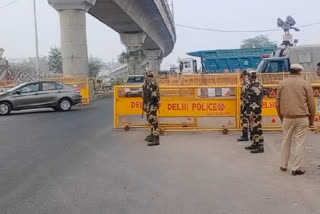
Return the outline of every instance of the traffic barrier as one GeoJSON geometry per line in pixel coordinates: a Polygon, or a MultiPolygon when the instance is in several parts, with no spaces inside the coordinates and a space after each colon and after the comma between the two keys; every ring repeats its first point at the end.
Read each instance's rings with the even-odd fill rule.
{"type": "Polygon", "coordinates": [[[65,84],[70,85],[75,87],[80,88],[82,97],[82,104],[86,104],[84,105],[90,104],[91,98],[90,87],[89,80],[90,82],[89,78],[84,76],[85,77],[61,77],[47,78],[44,80],[49,80],[54,81],[61,82],[65,84]]]}
{"type": "MultiPolygon", "coordinates": [[[[240,98],[241,90],[241,82],[239,74],[201,74],[199,75],[172,75],[165,77],[160,77],[158,81],[160,85],[161,105],[158,115],[161,128],[168,130],[221,130],[226,129],[237,130],[241,130],[240,111],[241,102],[240,98]]],[[[115,86],[114,91],[114,128],[135,127],[147,127],[146,119],[142,117],[142,102],[141,93],[137,93],[142,86],[115,86]],[[128,90],[135,91],[137,95],[131,96],[127,95],[128,90]]],[[[257,77],[264,84],[265,94],[262,105],[263,109],[263,119],[262,123],[265,130],[281,130],[281,123],[276,110],[276,100],[275,100],[277,85],[281,80],[288,77],[287,73],[279,74],[261,74],[257,77]]],[[[306,79],[311,82],[314,89],[316,103],[318,103],[317,93],[320,89],[320,79],[315,73],[305,73],[301,75],[306,79]]],[[[319,119],[315,119],[317,128],[320,128],[319,119]]],[[[317,111],[317,118],[319,116],[317,111]]]]}
{"type": "MultiPolygon", "coordinates": [[[[238,122],[239,120],[240,102],[238,95],[231,96],[217,97],[210,96],[210,92],[203,96],[203,91],[207,91],[214,88],[199,86],[160,86],[161,100],[161,105],[159,109],[159,118],[161,127],[168,129],[196,129],[200,130],[211,129],[219,129],[223,126],[227,127],[230,129],[238,129],[240,125],[238,122]],[[220,118],[214,120],[212,118],[220,118]]],[[[147,126],[146,119],[142,118],[142,98],[137,96],[128,97],[126,93],[128,86],[115,86],[114,91],[115,106],[114,125],[117,128],[123,128],[127,126],[134,127],[142,127],[147,126]]],[[[130,86],[130,90],[136,91],[142,86],[130,86]]],[[[237,89],[236,85],[230,85],[226,86],[219,86],[220,88],[227,87],[237,89]]]]}
{"type": "Polygon", "coordinates": [[[0,92],[3,92],[10,88],[14,87],[18,84],[17,83],[16,81],[9,80],[5,80],[7,81],[0,81],[0,92]]]}
{"type": "MultiPolygon", "coordinates": [[[[89,78],[87,77],[56,77],[52,78],[46,78],[42,80],[44,80],[55,81],[64,83],[68,85],[74,86],[80,88],[82,97],[83,97],[82,102],[82,104],[90,104],[91,96],[90,89],[89,78]]],[[[16,81],[0,81],[0,92],[16,86],[18,85],[18,82],[16,81]]]]}

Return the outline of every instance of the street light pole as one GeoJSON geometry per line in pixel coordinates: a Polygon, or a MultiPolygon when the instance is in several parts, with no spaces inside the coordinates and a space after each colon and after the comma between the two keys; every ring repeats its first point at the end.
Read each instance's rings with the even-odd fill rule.
{"type": "Polygon", "coordinates": [[[173,19],[174,21],[174,4],[173,0],[172,1],[172,2],[171,6],[173,19]]]}
{"type": "Polygon", "coordinates": [[[38,74],[39,70],[39,55],[38,40],[38,35],[37,22],[37,18],[36,13],[37,15],[36,6],[36,0],[33,0],[34,14],[34,19],[35,35],[35,40],[36,56],[36,71],[38,74]]]}

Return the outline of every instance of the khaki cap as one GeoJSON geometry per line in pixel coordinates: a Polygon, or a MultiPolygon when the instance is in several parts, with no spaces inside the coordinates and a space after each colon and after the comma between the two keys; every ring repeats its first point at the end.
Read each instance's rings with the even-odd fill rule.
{"type": "Polygon", "coordinates": [[[302,65],[298,64],[291,64],[290,69],[291,70],[296,71],[300,71],[304,70],[304,67],[302,65]]]}

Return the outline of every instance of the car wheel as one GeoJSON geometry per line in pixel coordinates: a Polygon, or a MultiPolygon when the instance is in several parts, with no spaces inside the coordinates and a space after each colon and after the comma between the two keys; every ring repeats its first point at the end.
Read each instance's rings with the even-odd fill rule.
{"type": "Polygon", "coordinates": [[[9,103],[5,102],[1,102],[0,105],[0,116],[9,115],[12,109],[11,105],[9,103]]]}
{"type": "Polygon", "coordinates": [[[71,99],[64,98],[60,100],[58,106],[59,111],[67,111],[71,110],[72,104],[70,100],[71,99]]]}

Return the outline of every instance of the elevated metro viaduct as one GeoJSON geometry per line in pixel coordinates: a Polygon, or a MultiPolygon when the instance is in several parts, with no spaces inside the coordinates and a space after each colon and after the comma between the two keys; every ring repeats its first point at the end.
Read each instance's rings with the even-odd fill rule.
{"type": "Polygon", "coordinates": [[[133,51],[142,48],[148,58],[150,69],[156,72],[160,70],[160,65],[163,58],[170,54],[174,47],[176,40],[176,34],[173,17],[167,2],[167,0],[48,0],[49,4],[59,12],[61,29],[61,45],[63,61],[63,70],[65,76],[88,75],[88,58],[86,28],[86,12],[90,14],[119,33],[121,41],[127,48],[127,51],[133,51]]]}

